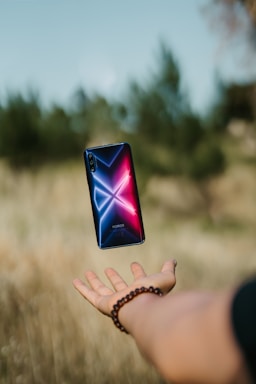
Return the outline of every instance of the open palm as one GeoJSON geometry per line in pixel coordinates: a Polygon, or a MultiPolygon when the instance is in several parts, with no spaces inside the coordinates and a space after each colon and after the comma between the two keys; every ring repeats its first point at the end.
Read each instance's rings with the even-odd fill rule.
{"type": "Polygon", "coordinates": [[[131,291],[143,286],[148,287],[153,286],[161,289],[164,294],[168,293],[175,285],[176,281],[175,274],[176,260],[167,260],[163,265],[160,272],[155,274],[147,275],[141,265],[137,262],[131,263],[131,269],[134,279],[132,283],[129,286],[114,268],[106,268],[105,273],[112,285],[112,289],[105,285],[93,271],[86,271],[85,275],[88,285],[86,285],[81,279],[76,279],[72,282],[74,286],[83,297],[102,313],[109,316],[114,304],[126,295],[131,291]]]}

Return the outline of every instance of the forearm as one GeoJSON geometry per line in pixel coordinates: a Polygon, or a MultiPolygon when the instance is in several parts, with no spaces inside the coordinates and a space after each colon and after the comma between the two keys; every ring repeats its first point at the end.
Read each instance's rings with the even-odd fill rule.
{"type": "MultiPolygon", "coordinates": [[[[119,312],[119,318],[121,322],[132,336],[134,337],[138,345],[142,351],[145,350],[144,354],[148,353],[153,354],[155,345],[161,338],[165,336],[167,332],[175,326],[175,322],[186,316],[190,311],[194,311],[197,307],[202,307],[204,303],[206,304],[212,299],[212,293],[207,293],[189,292],[187,293],[182,293],[170,294],[160,298],[152,294],[142,294],[128,304],[121,308],[119,312]]],[[[162,346],[162,339],[160,343],[162,346]]]]}
{"type": "Polygon", "coordinates": [[[89,287],[79,279],[74,280],[74,286],[89,302],[103,314],[110,316],[114,305],[118,306],[116,318],[134,338],[141,352],[158,370],[164,377],[173,383],[220,384],[250,383],[246,376],[246,371],[242,356],[234,337],[231,321],[231,305],[233,297],[233,292],[224,292],[220,294],[199,292],[168,294],[176,284],[175,273],[176,261],[171,259],[164,262],[160,272],[148,276],[141,265],[135,262],[130,265],[134,280],[129,286],[113,268],[106,269],[105,273],[112,285],[113,289],[105,285],[92,270],[85,273],[89,287]],[[142,287],[148,288],[152,286],[159,288],[165,296],[160,297],[152,293],[141,293],[123,305],[122,299],[130,292],[142,287]]]}
{"type": "Polygon", "coordinates": [[[229,305],[231,298],[231,293],[219,295],[212,293],[192,292],[171,294],[160,298],[151,294],[142,294],[120,310],[119,317],[120,321],[134,338],[141,352],[166,378],[179,383],[230,383],[237,374],[241,364],[241,356],[234,339],[230,325],[229,312],[229,305]]]}

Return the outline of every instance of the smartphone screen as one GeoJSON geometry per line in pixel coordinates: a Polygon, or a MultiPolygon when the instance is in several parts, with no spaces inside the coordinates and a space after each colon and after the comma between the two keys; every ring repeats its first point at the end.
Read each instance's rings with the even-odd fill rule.
{"type": "Polygon", "coordinates": [[[102,249],[139,244],[143,243],[145,239],[142,217],[136,180],[130,145],[127,143],[119,143],[99,147],[87,148],[84,152],[84,157],[91,202],[95,228],[98,246],[102,249]]]}

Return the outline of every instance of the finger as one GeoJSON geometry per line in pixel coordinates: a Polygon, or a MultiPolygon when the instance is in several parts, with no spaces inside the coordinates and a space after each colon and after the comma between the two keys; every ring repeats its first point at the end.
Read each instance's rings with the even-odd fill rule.
{"type": "MultiPolygon", "coordinates": [[[[87,301],[104,314],[109,315],[109,311],[107,303],[108,303],[108,299],[106,298],[109,296],[103,296],[99,294],[95,291],[86,286],[80,279],[73,279],[73,284],[75,288],[87,301]]],[[[112,295],[113,293],[110,289],[109,291],[110,291],[112,295]]]]}
{"type": "Polygon", "coordinates": [[[177,261],[175,259],[172,259],[165,261],[162,267],[161,272],[166,273],[173,273],[174,275],[177,264],[177,261]]]}
{"type": "Polygon", "coordinates": [[[93,305],[96,306],[98,295],[97,293],[88,287],[79,279],[74,279],[73,281],[73,285],[78,292],[87,300],[93,305]]]}
{"type": "Polygon", "coordinates": [[[88,282],[94,291],[101,295],[106,295],[114,293],[99,279],[99,277],[92,271],[86,271],[85,274],[85,276],[88,282]]]}
{"type": "Polygon", "coordinates": [[[146,277],[146,274],[143,268],[139,263],[135,262],[134,261],[131,265],[131,270],[133,274],[135,280],[145,277],[146,277]]]}
{"type": "Polygon", "coordinates": [[[128,287],[126,283],[123,279],[118,273],[117,271],[116,271],[112,268],[107,268],[105,271],[105,273],[112,285],[116,291],[120,291],[128,287]]]}
{"type": "Polygon", "coordinates": [[[167,260],[163,265],[161,271],[163,277],[165,276],[163,288],[163,289],[166,293],[170,291],[175,286],[176,282],[175,269],[177,264],[176,260],[167,260]]]}

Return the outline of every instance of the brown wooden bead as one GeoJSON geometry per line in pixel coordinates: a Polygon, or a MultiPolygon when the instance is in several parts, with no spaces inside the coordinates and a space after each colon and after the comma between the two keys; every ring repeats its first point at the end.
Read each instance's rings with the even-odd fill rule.
{"type": "Polygon", "coordinates": [[[119,321],[118,317],[118,313],[120,309],[123,305],[127,303],[137,296],[143,293],[153,293],[159,296],[163,296],[163,294],[160,288],[155,288],[152,286],[148,287],[144,287],[136,288],[136,289],[117,301],[113,306],[113,309],[110,314],[113,321],[116,326],[119,330],[128,334],[127,330],[125,329],[119,321]]]}

